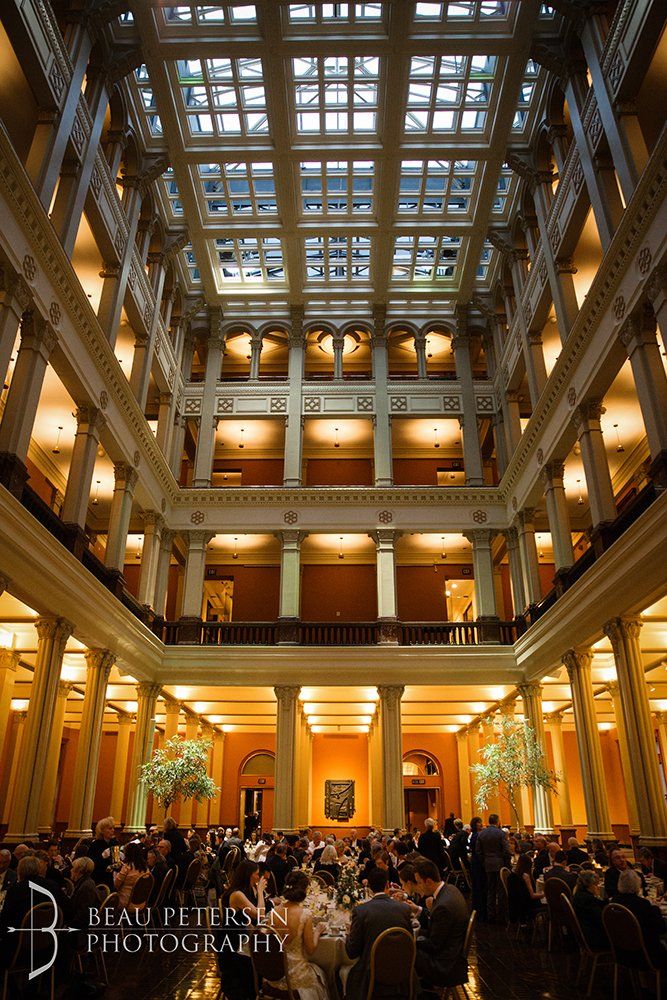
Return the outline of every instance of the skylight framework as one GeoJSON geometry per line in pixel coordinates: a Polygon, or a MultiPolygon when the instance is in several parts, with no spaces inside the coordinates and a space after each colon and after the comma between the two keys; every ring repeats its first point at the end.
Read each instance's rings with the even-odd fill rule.
{"type": "Polygon", "coordinates": [[[435,159],[425,160],[415,159],[401,161],[400,183],[397,210],[400,215],[442,216],[446,214],[457,215],[469,215],[476,183],[477,162],[473,160],[447,160],[435,159]]]}
{"type": "Polygon", "coordinates": [[[269,161],[249,162],[204,163],[198,165],[199,187],[204,197],[207,213],[210,217],[230,216],[235,218],[276,216],[278,212],[273,164],[269,161]]]}
{"type": "Polygon", "coordinates": [[[380,2],[368,3],[287,3],[287,19],[293,24],[324,25],[338,25],[342,24],[359,25],[381,22],[383,18],[383,7],[387,5],[380,2]]]}
{"type": "Polygon", "coordinates": [[[275,282],[285,282],[286,275],[282,242],[277,236],[247,236],[238,238],[217,238],[214,243],[214,248],[219,280],[222,285],[230,284],[257,285],[275,282]]]}
{"type": "Polygon", "coordinates": [[[178,60],[175,64],[176,74],[186,117],[187,131],[190,136],[214,136],[218,137],[264,135],[269,131],[262,62],[261,58],[215,58],[178,60]]]}
{"type": "Polygon", "coordinates": [[[241,3],[209,4],[189,3],[191,4],[168,5],[161,8],[162,17],[166,26],[175,25],[192,25],[206,27],[222,25],[229,26],[253,24],[257,21],[257,5],[241,3]]]}
{"type": "Polygon", "coordinates": [[[300,178],[300,210],[303,217],[318,216],[338,217],[351,214],[372,214],[374,205],[374,189],[376,170],[374,161],[329,160],[301,161],[299,166],[300,178]]]}
{"type": "Polygon", "coordinates": [[[424,281],[431,282],[452,281],[455,276],[462,241],[460,237],[442,236],[420,233],[402,234],[396,237],[394,245],[392,280],[396,282],[413,281],[424,281]]]}
{"type": "Polygon", "coordinates": [[[324,57],[314,56],[300,56],[292,59],[293,89],[296,114],[295,128],[298,135],[349,133],[376,133],[378,124],[378,105],[380,70],[380,60],[374,56],[357,55],[324,57]]]}
{"type": "Polygon", "coordinates": [[[306,275],[308,282],[325,280],[335,282],[358,281],[368,281],[370,277],[371,249],[371,237],[358,235],[348,236],[338,234],[327,236],[320,235],[307,237],[305,241],[306,275]]]}
{"type": "Polygon", "coordinates": [[[479,22],[490,19],[506,20],[510,14],[511,0],[448,0],[448,2],[416,2],[414,16],[416,22],[446,23],[454,21],[479,22]]]}
{"type": "Polygon", "coordinates": [[[405,123],[406,132],[438,133],[443,132],[483,132],[487,126],[497,60],[497,56],[487,55],[412,56],[410,67],[410,76],[405,123]]]}

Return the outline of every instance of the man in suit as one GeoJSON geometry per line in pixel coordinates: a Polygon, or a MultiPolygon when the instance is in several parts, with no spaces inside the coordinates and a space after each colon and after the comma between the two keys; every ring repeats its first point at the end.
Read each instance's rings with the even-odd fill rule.
{"type": "Polygon", "coordinates": [[[45,897],[34,895],[29,885],[30,881],[48,890],[63,913],[67,912],[69,902],[58,886],[52,881],[43,877],[40,873],[40,860],[32,854],[22,856],[18,866],[17,879],[9,886],[0,915],[0,966],[3,958],[9,960],[13,953],[14,938],[8,934],[8,927],[20,927],[22,921],[33,905],[46,901],[45,897]]]}
{"type": "Polygon", "coordinates": [[[7,890],[12,883],[16,881],[16,871],[10,867],[11,861],[11,852],[5,848],[0,851],[0,892],[7,890]]]}
{"type": "Polygon", "coordinates": [[[425,820],[425,830],[419,837],[417,848],[419,853],[425,858],[432,861],[438,868],[441,873],[446,869],[446,861],[444,853],[444,843],[440,833],[435,830],[435,821],[430,817],[425,820]]]}
{"type": "Polygon", "coordinates": [[[153,877],[154,881],[154,885],[149,900],[149,905],[153,904],[158,895],[164,879],[168,872],[169,868],[162,854],[158,851],[156,847],[152,847],[147,850],[146,861],[148,870],[153,877]]]}
{"type": "Polygon", "coordinates": [[[667,862],[655,858],[651,850],[647,848],[641,848],[638,855],[641,871],[644,876],[652,875],[663,881],[663,883],[667,883],[667,862]]]}
{"type": "Polygon", "coordinates": [[[666,930],[665,920],[659,908],[641,895],[642,889],[642,881],[639,873],[629,867],[619,872],[617,891],[612,898],[612,902],[620,904],[632,912],[637,919],[643,935],[647,952],[654,965],[663,969],[667,968],[667,957],[661,942],[666,930]]]}
{"type": "Polygon", "coordinates": [[[419,893],[431,901],[427,932],[417,937],[416,971],[426,992],[430,986],[451,986],[464,984],[468,981],[467,960],[465,953],[465,940],[469,917],[464,897],[454,885],[444,883],[435,864],[427,859],[415,863],[415,879],[419,893]]]}
{"type": "Polygon", "coordinates": [[[497,919],[501,905],[501,889],[500,872],[503,867],[510,867],[510,850],[507,834],[499,827],[499,818],[496,813],[489,816],[488,826],[479,832],[476,843],[476,851],[479,856],[486,874],[487,886],[487,918],[489,922],[493,922],[497,919]]]}
{"type": "MultiPolygon", "coordinates": [[[[410,909],[406,903],[391,898],[386,892],[387,882],[387,873],[378,867],[369,872],[368,883],[373,895],[371,899],[359,905],[353,910],[351,924],[345,945],[348,956],[359,960],[351,967],[347,980],[345,991],[346,1000],[366,1000],[369,985],[370,971],[370,955],[373,944],[379,935],[384,931],[391,928],[403,928],[412,934],[410,909]]],[[[406,994],[406,983],[391,986],[376,985],[373,996],[389,1000],[402,1000],[406,994]]]]}
{"type": "Polygon", "coordinates": [[[568,839],[567,862],[568,865],[576,864],[580,865],[590,861],[589,855],[579,844],[575,836],[568,839]]]}
{"type": "Polygon", "coordinates": [[[569,871],[566,865],[567,859],[566,853],[561,850],[555,854],[553,865],[544,871],[544,879],[559,878],[569,886],[573,892],[577,882],[577,874],[569,871]]]}

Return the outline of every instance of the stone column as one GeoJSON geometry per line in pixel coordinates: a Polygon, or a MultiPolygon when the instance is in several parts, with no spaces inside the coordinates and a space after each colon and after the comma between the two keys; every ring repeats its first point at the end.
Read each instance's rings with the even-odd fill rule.
{"type": "Polygon", "coordinates": [[[17,780],[22,764],[22,751],[27,715],[27,711],[13,711],[15,722],[15,738],[12,748],[10,772],[6,792],[4,806],[2,813],[2,821],[4,825],[9,823],[14,802],[17,780]]]}
{"type": "MultiPolygon", "coordinates": [[[[535,734],[536,740],[542,751],[544,764],[548,766],[542,704],[542,685],[538,682],[529,682],[518,686],[518,691],[522,699],[524,708],[524,716],[535,734]]],[[[554,832],[553,823],[552,792],[538,784],[533,789],[535,820],[535,833],[550,834],[554,832]]]]}
{"type": "Polygon", "coordinates": [[[623,713],[623,706],[620,688],[618,681],[608,683],[608,689],[612,699],[623,776],[628,814],[628,819],[631,836],[637,837],[640,833],[638,813],[630,755],[630,751],[623,713]]]}
{"type": "Polygon", "coordinates": [[[381,721],[381,741],[383,769],[383,796],[384,832],[389,833],[396,828],[403,829],[405,825],[402,771],[402,745],[401,700],[405,687],[397,685],[378,685],[378,693],[380,697],[379,710],[381,721]]]}
{"type": "Polygon", "coordinates": [[[526,603],[519,547],[518,532],[516,527],[510,527],[503,532],[505,537],[509,566],[514,613],[515,617],[520,615],[526,607],[526,603]]]}
{"type": "Polygon", "coordinates": [[[182,642],[198,642],[199,628],[202,618],[203,587],[207,548],[209,541],[215,536],[211,533],[204,531],[191,531],[182,534],[187,545],[183,585],[181,618],[189,627],[181,628],[182,642]]]}
{"type": "Polygon", "coordinates": [[[176,532],[163,528],[161,532],[154,593],[154,608],[156,616],[164,618],[166,611],[166,602],[168,593],[169,577],[173,544],[176,532]]]}
{"type": "Polygon", "coordinates": [[[74,685],[68,682],[59,681],[55,708],[52,719],[51,730],[46,764],[43,776],[43,783],[38,816],[38,833],[48,835],[54,830],[57,786],[65,716],[68,697],[74,685]]]}
{"type": "Polygon", "coordinates": [[[208,342],[208,349],[202,406],[194,465],[193,487],[210,487],[215,448],[215,435],[217,427],[216,404],[216,389],[221,373],[224,338],[221,330],[222,314],[211,311],[211,335],[208,342]]]}
{"type": "Polygon", "coordinates": [[[139,832],[145,830],[148,790],[141,780],[141,767],[150,760],[155,728],[155,710],[157,698],[161,691],[160,685],[147,682],[142,682],[137,685],[138,705],[134,745],[130,770],[130,786],[128,803],[126,832],[139,832]]]}
{"type": "Polygon", "coordinates": [[[554,770],[561,779],[558,786],[558,801],[560,812],[560,827],[572,827],[572,813],[568,779],[566,773],[564,744],[562,727],[563,723],[562,715],[558,713],[548,717],[547,730],[551,736],[551,742],[554,761],[554,770]]]}
{"type": "Polygon", "coordinates": [[[103,649],[90,649],[85,653],[87,668],[85,691],[73,781],[67,835],[73,839],[88,835],[93,819],[93,813],[108,679],[115,657],[110,651],[103,649]]]}
{"type": "Polygon", "coordinates": [[[49,358],[57,343],[57,336],[53,327],[34,310],[24,314],[21,326],[21,339],[10,387],[7,396],[0,426],[0,479],[8,489],[20,498],[27,477],[26,460],[42,388],[49,358]]]}
{"type": "Polygon", "coordinates": [[[14,650],[2,648],[0,652],[0,734],[0,754],[2,751],[5,738],[10,723],[11,703],[13,697],[16,669],[20,661],[20,653],[14,650]]]}
{"type": "Polygon", "coordinates": [[[97,316],[102,329],[112,346],[115,344],[129,277],[133,266],[133,257],[136,244],[135,240],[140,213],[142,199],[147,188],[140,177],[123,177],[121,181],[123,188],[122,206],[126,215],[128,227],[128,235],[127,240],[120,250],[120,261],[113,260],[105,262],[100,275],[103,279],[102,289],[97,316]]]}
{"type": "Polygon", "coordinates": [[[528,605],[538,605],[542,599],[542,594],[538,555],[535,536],[534,517],[535,511],[531,508],[527,508],[517,514],[517,526],[519,546],[524,582],[524,589],[528,605]]]}
{"type": "MultiPolygon", "coordinates": [[[[492,543],[496,532],[486,529],[477,529],[463,534],[471,542],[473,551],[474,584],[476,597],[478,621],[494,621],[498,619],[496,604],[492,543]]],[[[489,632],[489,641],[497,641],[498,636],[492,637],[492,628],[489,632]]]]}
{"type": "Polygon", "coordinates": [[[121,823],[123,816],[123,806],[129,754],[129,742],[132,725],[132,717],[126,713],[118,712],[118,734],[114,758],[114,767],[112,783],[112,791],[110,805],[110,815],[115,819],[116,823],[121,823]]]}
{"type": "Polygon", "coordinates": [[[274,830],[285,832],[295,832],[294,812],[295,790],[295,754],[298,698],[301,688],[297,685],[282,685],[274,688],[277,701],[277,712],[274,811],[274,830]]]}
{"type": "Polygon", "coordinates": [[[180,478],[185,436],[187,425],[187,418],[182,414],[175,415],[171,450],[169,461],[170,468],[177,482],[180,478]]]}
{"type": "Polygon", "coordinates": [[[375,410],[373,439],[374,443],[374,475],[375,487],[392,486],[393,478],[391,418],[389,410],[387,340],[385,330],[386,307],[375,305],[374,310],[374,326],[372,340],[373,374],[375,386],[375,410]]]}
{"type": "Polygon", "coordinates": [[[492,417],[494,440],[499,475],[502,479],[508,465],[507,444],[502,411],[497,411],[492,417]]]}
{"type": "Polygon", "coordinates": [[[157,570],[160,557],[161,533],[164,522],[162,516],[154,511],[148,511],[143,514],[144,530],[144,537],[138,587],[138,602],[148,608],[153,606],[156,586],[157,570]]]}
{"type": "Polygon", "coordinates": [[[284,642],[297,642],[296,624],[300,617],[300,583],[301,579],[300,550],[301,544],[305,534],[295,530],[288,530],[278,533],[281,544],[280,594],[279,609],[279,617],[281,624],[281,631],[280,640],[284,642]]]}
{"type": "Polygon", "coordinates": [[[639,640],[642,623],[640,618],[613,618],[604,624],[603,630],[612,643],[619,687],[620,700],[627,739],[642,844],[667,847],[667,809],[661,783],[655,745],[655,732],[650,710],[647,688],[639,640]]]}
{"type": "Polygon", "coordinates": [[[171,445],[173,437],[177,398],[176,394],[171,392],[164,392],[159,394],[158,403],[159,403],[157,428],[156,433],[156,441],[166,459],[169,460],[171,453],[171,445]]]}
{"type": "Polygon", "coordinates": [[[216,798],[211,801],[210,818],[210,822],[212,826],[219,826],[222,822],[222,790],[223,784],[224,762],[225,733],[216,730],[214,734],[212,777],[216,785],[220,790],[216,798]]]}
{"type": "Polygon", "coordinates": [[[340,333],[335,332],[332,337],[333,359],[333,374],[334,380],[342,380],[344,375],[343,366],[344,338],[340,333]]]}
{"type": "Polygon", "coordinates": [[[631,363],[637,398],[640,405],[652,462],[652,476],[663,485],[667,485],[667,379],[656,335],[656,321],[653,310],[644,306],[633,312],[621,328],[620,337],[631,363]]]}
{"type": "Polygon", "coordinates": [[[600,401],[592,400],[577,407],[572,415],[581,449],[581,453],[588,492],[593,529],[616,519],[616,507],[600,422],[602,407],[600,401]]]}
{"type": "Polygon", "coordinates": [[[138,479],[138,473],[134,468],[126,463],[121,462],[114,465],[114,491],[112,500],[105,558],[105,566],[122,574],[124,564],[134,492],[138,479]]]}
{"type": "Polygon", "coordinates": [[[547,515],[552,539],[555,568],[557,574],[569,569],[575,561],[572,543],[570,522],[563,482],[564,466],[562,462],[554,461],[544,466],[541,474],[545,492],[547,515]]]}
{"type": "Polygon", "coordinates": [[[377,596],[377,612],[382,642],[398,643],[397,620],[397,598],[395,552],[396,531],[389,529],[379,529],[372,534],[376,545],[376,574],[377,596]]]}
{"type": "Polygon", "coordinates": [[[564,258],[555,259],[548,232],[548,223],[552,200],[552,191],[553,173],[549,171],[535,172],[533,190],[534,202],[540,235],[541,247],[554,307],[560,339],[564,343],[575,320],[579,310],[573,278],[576,269],[570,259],[564,258]]]}
{"type": "MultiPolygon", "coordinates": [[[[471,767],[480,762],[480,738],[479,725],[475,724],[467,729],[468,737],[469,758],[471,767]]],[[[478,783],[475,774],[471,770],[470,776],[473,804],[475,811],[479,808],[477,803],[478,783]]]]}
{"type": "Polygon", "coordinates": [[[414,345],[417,361],[417,372],[419,380],[424,380],[428,378],[426,346],[426,334],[417,334],[414,338],[414,345]]]}
{"type": "Polygon", "coordinates": [[[462,408],[462,415],[459,419],[462,430],[466,486],[484,486],[483,470],[477,420],[471,357],[471,339],[466,330],[465,310],[458,309],[457,314],[457,333],[452,339],[452,348],[454,352],[457,377],[461,386],[462,408]]]}
{"type": "Polygon", "coordinates": [[[24,311],[28,308],[31,300],[31,290],[21,275],[15,272],[6,265],[0,264],[0,387],[4,384],[7,374],[18,331],[24,311]]]}
{"type": "Polygon", "coordinates": [[[291,315],[292,327],[289,339],[288,374],[289,393],[288,408],[285,429],[284,483],[284,487],[300,487],[302,483],[302,422],[301,411],[304,368],[303,309],[293,307],[291,315]]]}
{"type": "Polygon", "coordinates": [[[249,377],[250,381],[259,381],[260,369],[261,355],[263,343],[261,335],[254,333],[250,339],[250,347],[251,353],[249,377]]]}
{"type": "Polygon", "coordinates": [[[35,623],[38,639],[37,651],[29,704],[21,753],[21,770],[17,777],[15,793],[9,823],[9,828],[5,838],[8,843],[17,843],[27,839],[37,839],[39,811],[48,759],[52,725],[57,699],[63,656],[66,644],[73,631],[73,626],[62,618],[38,618],[35,623]]]}
{"type": "Polygon", "coordinates": [[[512,457],[522,436],[519,394],[514,391],[507,390],[501,393],[501,406],[503,413],[503,423],[506,435],[508,456],[512,457]]]}
{"type": "Polygon", "coordinates": [[[77,407],[76,415],[77,426],[61,517],[64,523],[83,533],[85,529],[92,481],[101,431],[105,425],[106,421],[101,411],[93,407],[84,404],[77,407]]]}
{"type": "Polygon", "coordinates": [[[460,814],[466,823],[473,814],[473,804],[471,782],[470,762],[467,729],[458,730],[456,735],[460,798],[460,814]]]}
{"type": "MultiPolygon", "coordinates": [[[[482,720],[481,728],[482,746],[482,752],[478,754],[478,761],[483,761],[484,757],[483,752],[483,748],[496,742],[494,722],[492,718],[482,720]]],[[[499,789],[497,789],[489,796],[487,810],[489,815],[495,813],[500,815],[501,810],[499,789]]]]}
{"type": "Polygon", "coordinates": [[[591,677],[592,654],[590,650],[572,648],[565,652],[562,659],[567,669],[571,687],[575,726],[579,753],[589,838],[598,838],[604,841],[615,840],[611,826],[602,756],[591,677]]]}
{"type": "Polygon", "coordinates": [[[370,787],[369,791],[370,809],[370,822],[373,827],[381,829],[385,826],[383,816],[383,788],[381,723],[379,711],[371,723],[369,730],[368,763],[370,787]]]}
{"type": "MultiPolygon", "coordinates": [[[[197,803],[191,798],[180,803],[179,824],[185,832],[196,824],[197,803]]],[[[186,713],[185,722],[185,739],[189,741],[198,740],[200,723],[198,716],[190,713],[186,713]]]]}

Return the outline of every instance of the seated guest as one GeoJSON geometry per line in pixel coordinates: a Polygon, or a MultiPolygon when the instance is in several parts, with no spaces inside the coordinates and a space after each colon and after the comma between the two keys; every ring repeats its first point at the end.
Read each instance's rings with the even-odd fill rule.
{"type": "Polygon", "coordinates": [[[356,828],[350,829],[349,840],[349,845],[354,854],[358,853],[361,848],[362,841],[358,838],[358,833],[356,828]]]}
{"type": "Polygon", "coordinates": [[[311,860],[315,861],[318,860],[325,846],[325,844],[320,831],[314,831],[312,839],[309,845],[311,860]]]}
{"type": "MultiPolygon", "coordinates": [[[[296,864],[294,858],[287,856],[287,844],[283,843],[276,845],[275,850],[265,863],[265,869],[272,873],[275,883],[276,893],[281,896],[284,886],[286,877],[296,864]]],[[[271,880],[269,880],[269,888],[272,889],[271,880]]]]}
{"type": "Polygon", "coordinates": [[[146,858],[147,869],[153,877],[154,881],[154,885],[150,895],[148,903],[152,905],[155,901],[160,891],[163,881],[169,870],[169,868],[162,854],[158,851],[156,847],[152,847],[147,851],[146,858]]]}
{"type": "Polygon", "coordinates": [[[544,870],[544,876],[545,880],[555,877],[559,878],[564,882],[573,890],[577,882],[577,877],[576,873],[570,872],[566,865],[566,853],[561,850],[554,853],[552,866],[544,870]]]}
{"type": "Polygon", "coordinates": [[[568,839],[567,862],[568,865],[577,864],[581,865],[590,861],[588,854],[579,844],[575,836],[568,839]]]}
{"type": "Polygon", "coordinates": [[[43,878],[56,884],[63,890],[65,889],[65,877],[63,873],[52,864],[49,854],[44,850],[35,851],[35,855],[40,862],[40,873],[43,878]]]}
{"type": "Polygon", "coordinates": [[[667,929],[659,908],[641,895],[642,889],[642,882],[639,873],[629,868],[619,871],[617,890],[611,901],[624,906],[634,914],[641,928],[647,953],[655,966],[665,967],[667,963],[667,956],[661,940],[667,929]]]}
{"type": "Polygon", "coordinates": [[[361,865],[368,861],[371,856],[371,844],[370,839],[364,837],[359,843],[359,853],[357,859],[358,863],[361,865]]]}
{"type": "Polygon", "coordinates": [[[437,866],[431,861],[424,859],[415,864],[416,884],[421,895],[430,899],[428,932],[417,937],[416,970],[424,988],[431,986],[449,986],[467,983],[468,978],[466,958],[464,952],[465,939],[469,918],[467,905],[461,892],[453,884],[445,884],[442,880],[437,866]]]}
{"type": "MultiPolygon", "coordinates": [[[[445,845],[442,836],[435,828],[435,820],[429,817],[427,817],[424,823],[425,829],[419,838],[417,847],[421,856],[433,862],[442,874],[447,866],[444,850],[445,845]]],[[[454,816],[451,814],[450,819],[453,827],[454,816]]]]}
{"type": "Polygon", "coordinates": [[[7,932],[9,927],[20,927],[22,921],[33,905],[46,901],[46,898],[34,892],[29,885],[30,880],[51,892],[62,912],[66,912],[67,899],[56,884],[43,878],[40,872],[40,860],[32,854],[24,854],[19,862],[16,880],[9,885],[3,906],[0,912],[0,967],[12,958],[16,944],[16,936],[7,932]]]}
{"type": "MultiPolygon", "coordinates": [[[[410,910],[406,903],[391,898],[387,893],[387,873],[378,867],[369,872],[368,880],[369,888],[373,895],[370,899],[354,908],[350,927],[345,946],[348,957],[359,960],[351,967],[347,981],[345,993],[346,1000],[365,1000],[368,994],[370,971],[370,953],[374,942],[383,931],[392,928],[403,928],[412,934],[410,910]]],[[[382,994],[383,1000],[402,1000],[405,996],[405,984],[399,984],[395,990],[385,985],[382,994]]]]}
{"type": "Polygon", "coordinates": [[[105,884],[113,890],[113,879],[110,867],[113,861],[113,849],[119,846],[115,836],[115,823],[113,817],[106,817],[97,822],[95,829],[95,836],[88,846],[88,855],[93,861],[95,867],[93,877],[97,884],[105,884]]]}
{"type": "Polygon", "coordinates": [[[164,839],[158,840],[157,849],[158,853],[161,857],[168,869],[169,868],[177,868],[176,862],[174,860],[171,853],[171,845],[169,841],[164,839]]]}
{"type": "Polygon", "coordinates": [[[532,922],[537,912],[541,909],[544,892],[536,892],[531,876],[532,864],[527,854],[521,854],[514,869],[510,874],[507,880],[509,921],[521,923],[532,922]]]}
{"type": "Polygon", "coordinates": [[[126,909],[130,912],[143,909],[146,904],[130,904],[130,900],[134,886],[147,869],[142,847],[138,844],[131,842],[125,845],[124,862],[120,870],[114,877],[114,886],[119,898],[119,908],[126,909]]]}
{"type": "MultiPolygon", "coordinates": [[[[98,907],[99,899],[95,882],[93,877],[94,869],[94,862],[88,857],[81,857],[74,860],[71,871],[71,878],[74,888],[69,901],[67,917],[73,926],[82,929],[88,928],[90,923],[90,910],[98,907]]],[[[85,937],[81,942],[82,947],[86,945],[85,937]]]]}
{"type": "Polygon", "coordinates": [[[333,877],[336,883],[340,873],[340,866],[338,862],[338,856],[333,845],[327,844],[323,850],[319,858],[315,863],[313,871],[318,872],[322,871],[327,872],[333,877]]]}
{"type": "Polygon", "coordinates": [[[5,848],[0,851],[0,892],[6,891],[11,884],[16,881],[16,872],[10,867],[11,863],[11,852],[5,848]]]}
{"type": "Polygon", "coordinates": [[[267,911],[267,902],[265,896],[266,878],[260,875],[259,864],[249,860],[242,860],[231,874],[230,881],[221,898],[220,907],[225,924],[215,930],[216,946],[216,956],[220,973],[222,993],[227,1000],[254,1000],[256,993],[251,958],[239,951],[248,934],[248,928],[264,919],[267,911]]]}
{"type": "Polygon", "coordinates": [[[10,863],[11,870],[17,871],[19,862],[23,857],[29,856],[32,852],[32,848],[26,844],[22,843],[15,846],[10,863]]]}
{"type": "Polygon", "coordinates": [[[579,921],[583,934],[590,948],[596,951],[609,950],[610,945],[602,921],[602,912],[608,901],[600,899],[600,881],[596,872],[590,871],[581,871],[578,876],[572,900],[572,904],[579,921]]]}
{"type": "Polygon", "coordinates": [[[413,918],[419,921],[422,932],[426,932],[428,924],[429,914],[425,899],[420,895],[417,885],[414,864],[406,862],[399,868],[398,872],[401,885],[401,889],[391,891],[392,897],[406,902],[410,909],[413,918]]]}
{"type": "Polygon", "coordinates": [[[609,855],[601,840],[595,838],[592,843],[592,847],[593,859],[595,863],[603,867],[607,867],[609,864],[609,855]]]}
{"type": "Polygon", "coordinates": [[[652,875],[666,883],[667,881],[667,863],[659,859],[655,858],[651,850],[645,847],[639,849],[638,856],[641,874],[645,876],[652,875]]]}
{"type": "Polygon", "coordinates": [[[545,837],[539,836],[534,837],[534,845],[536,852],[533,863],[533,876],[535,880],[542,876],[544,869],[552,863],[548,850],[548,843],[545,837]]]}
{"type": "MultiPolygon", "coordinates": [[[[622,850],[615,848],[610,851],[609,856],[609,867],[605,873],[604,878],[604,882],[605,894],[607,898],[613,898],[616,894],[618,890],[618,883],[620,874],[630,868],[627,859],[622,850]]],[[[644,876],[640,873],[640,877],[642,888],[642,894],[645,895],[646,890],[644,876]]]]}

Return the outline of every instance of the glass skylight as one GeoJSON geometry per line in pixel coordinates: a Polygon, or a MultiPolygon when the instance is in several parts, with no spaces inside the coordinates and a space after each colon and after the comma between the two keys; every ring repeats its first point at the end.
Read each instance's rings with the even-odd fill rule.
{"type": "Polygon", "coordinates": [[[153,89],[151,85],[148,70],[144,63],[135,70],[135,79],[137,86],[137,90],[141,104],[151,135],[160,137],[163,133],[161,118],[157,112],[157,106],[153,89]]]}
{"type": "Polygon", "coordinates": [[[219,238],[215,240],[215,250],[222,284],[262,284],[268,282],[284,282],[286,277],[282,241],[277,237],[267,236],[236,238],[219,238]]]}
{"type": "Polygon", "coordinates": [[[253,57],[236,59],[222,58],[180,60],[176,62],[177,75],[186,112],[188,131],[193,136],[225,136],[264,134],[268,133],[269,127],[266,109],[266,96],[263,78],[262,59],[253,57]]]}
{"type": "Polygon", "coordinates": [[[476,273],[477,278],[486,282],[489,272],[495,250],[489,242],[485,240],[480,257],[480,261],[476,273]]]}
{"type": "Polygon", "coordinates": [[[222,164],[216,163],[198,164],[200,184],[205,200],[208,215],[259,216],[274,215],[278,212],[272,162],[227,162],[222,164]]]}
{"type": "Polygon", "coordinates": [[[201,276],[192,244],[187,243],[182,252],[183,258],[190,277],[191,281],[196,283],[201,281],[201,276]]]}
{"type": "Polygon", "coordinates": [[[185,4],[163,7],[164,20],[167,25],[181,24],[186,25],[194,24],[203,25],[210,25],[223,24],[228,25],[256,23],[257,19],[256,6],[251,4],[241,4],[228,3],[224,4],[185,4]]]}
{"type": "Polygon", "coordinates": [[[161,177],[163,189],[167,199],[171,216],[179,217],[183,215],[183,207],[177,182],[174,173],[173,168],[169,167],[164,172],[161,177]]]}
{"type": "Polygon", "coordinates": [[[380,60],[373,56],[334,56],[328,57],[305,56],[292,58],[297,133],[304,135],[342,133],[371,133],[376,131],[377,119],[380,60]]]}
{"type": "Polygon", "coordinates": [[[450,2],[416,2],[415,7],[415,21],[433,21],[437,22],[461,20],[504,19],[508,17],[510,5],[509,0],[450,0],[450,2]]]}
{"type": "Polygon", "coordinates": [[[528,121],[530,110],[534,100],[539,72],[539,67],[534,61],[529,59],[527,63],[517,102],[517,109],[514,116],[512,128],[512,132],[523,132],[528,121]]]}
{"type": "Polygon", "coordinates": [[[457,214],[470,212],[471,198],[475,181],[477,162],[472,160],[433,160],[402,160],[398,204],[398,212],[424,215],[450,213],[457,214]]]}
{"type": "Polygon", "coordinates": [[[302,161],[300,167],[301,212],[305,215],[337,215],[353,213],[371,213],[373,209],[373,190],[375,171],[374,161],[345,161],[302,161]]]}
{"type": "Polygon", "coordinates": [[[415,56],[411,59],[409,87],[405,120],[406,132],[480,132],[485,129],[496,67],[497,57],[490,55],[445,55],[441,56],[415,56]]]}
{"type": "Polygon", "coordinates": [[[494,214],[505,214],[508,206],[508,201],[515,186],[513,170],[503,163],[498,179],[492,210],[494,214]]]}
{"type": "Polygon", "coordinates": [[[366,236],[335,235],[310,236],[305,239],[306,275],[308,281],[335,281],[362,280],[369,281],[370,275],[371,238],[366,236]]]}
{"type": "Polygon", "coordinates": [[[392,277],[394,281],[437,281],[453,279],[456,269],[461,241],[460,237],[441,236],[424,234],[404,234],[396,236],[394,245],[392,277]]]}
{"type": "Polygon", "coordinates": [[[316,24],[325,24],[331,22],[345,22],[349,23],[373,21],[380,21],[382,17],[382,2],[368,3],[288,3],[288,15],[290,22],[316,24]]]}

